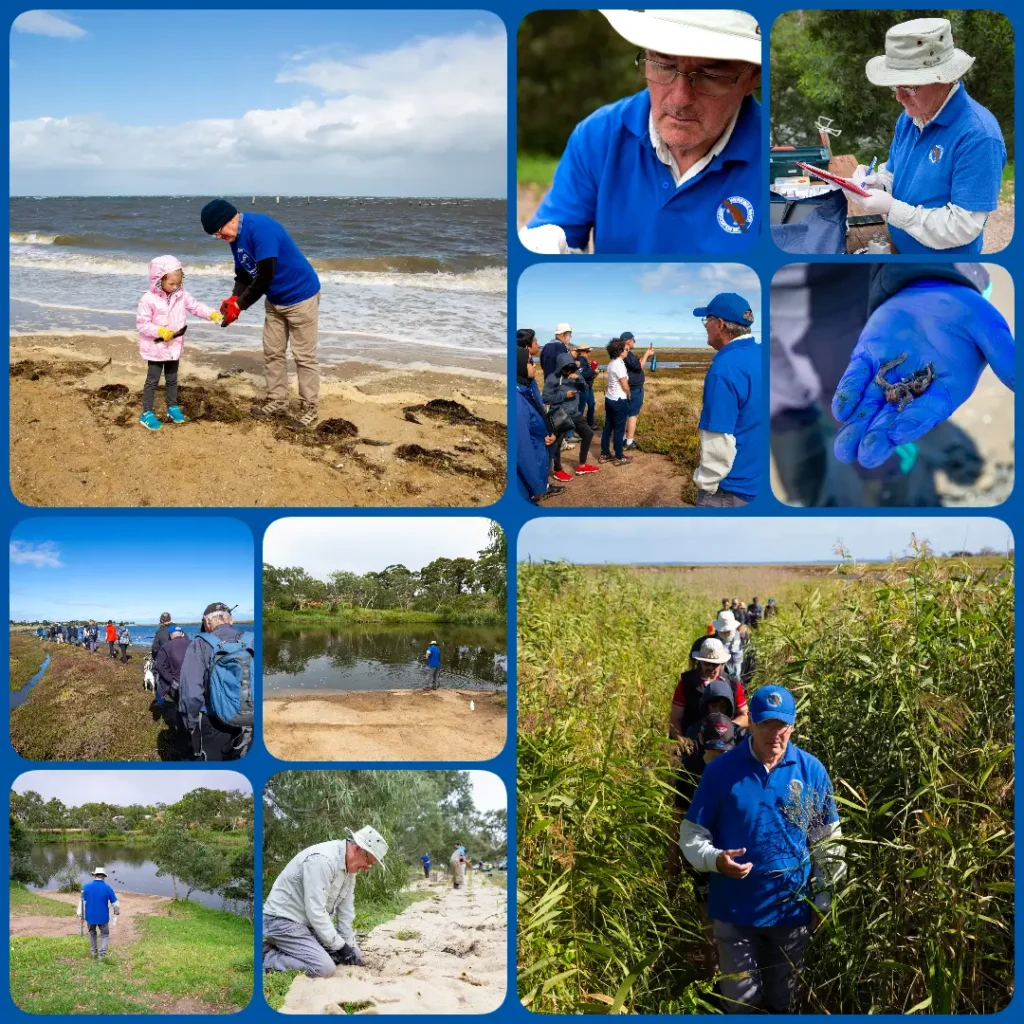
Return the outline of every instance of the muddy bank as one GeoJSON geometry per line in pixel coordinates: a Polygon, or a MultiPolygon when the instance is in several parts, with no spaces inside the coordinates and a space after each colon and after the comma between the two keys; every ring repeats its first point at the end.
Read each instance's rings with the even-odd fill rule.
{"type": "Polygon", "coordinates": [[[443,882],[430,887],[435,897],[415,904],[397,917],[373,930],[361,944],[365,967],[340,967],[331,978],[295,977],[280,1012],[295,1014],[343,1014],[351,1012],[371,1014],[430,1013],[479,1014],[496,1010],[504,1000],[506,985],[506,892],[470,871],[466,887],[455,891],[443,882]]]}
{"type": "Polygon", "coordinates": [[[506,694],[440,689],[436,690],[397,690],[324,694],[304,694],[264,699],[264,740],[272,755],[287,760],[404,761],[487,760],[498,755],[506,742],[506,694]]]}
{"type": "MultiPolygon", "coordinates": [[[[444,506],[481,506],[495,502],[505,490],[505,383],[484,376],[380,370],[352,362],[326,371],[321,385],[320,422],[310,431],[292,431],[286,421],[255,421],[249,411],[262,395],[261,361],[251,353],[207,354],[188,349],[180,370],[179,404],[190,422],[151,433],[138,424],[144,374],[136,343],[127,338],[30,336],[11,338],[11,481],[14,494],[25,504],[51,506],[444,506]]],[[[161,388],[156,395],[156,413],[162,418],[166,404],[161,388]]]]}

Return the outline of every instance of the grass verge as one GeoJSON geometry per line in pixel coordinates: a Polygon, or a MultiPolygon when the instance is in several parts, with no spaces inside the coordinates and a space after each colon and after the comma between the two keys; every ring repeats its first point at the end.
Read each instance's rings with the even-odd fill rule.
{"type": "Polygon", "coordinates": [[[11,691],[21,690],[39,670],[47,654],[46,645],[36,637],[22,633],[11,632],[9,647],[10,670],[9,675],[9,687],[11,691]]]}
{"type": "Polygon", "coordinates": [[[10,907],[13,914],[22,915],[74,916],[75,911],[72,905],[39,895],[32,892],[18,882],[10,881],[10,907]]]}
{"type": "Polygon", "coordinates": [[[541,154],[520,153],[517,157],[517,183],[521,185],[536,185],[546,188],[551,185],[554,173],[559,161],[557,157],[541,154]]]}

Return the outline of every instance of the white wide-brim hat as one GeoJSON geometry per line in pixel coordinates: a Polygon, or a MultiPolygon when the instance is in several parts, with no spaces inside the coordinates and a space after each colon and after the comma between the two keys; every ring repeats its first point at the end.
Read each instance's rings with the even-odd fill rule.
{"type": "Polygon", "coordinates": [[[692,656],[695,661],[706,662],[714,664],[724,664],[730,660],[730,656],[722,642],[716,638],[712,637],[704,640],[698,652],[692,656]]]}
{"type": "Polygon", "coordinates": [[[93,876],[97,876],[101,875],[106,876],[106,872],[104,867],[101,866],[94,868],[93,873],[92,871],[93,876]]]}
{"type": "Polygon", "coordinates": [[[554,332],[555,336],[565,333],[571,333],[573,328],[567,323],[563,322],[556,325],[554,332]]]}
{"type": "Polygon", "coordinates": [[[382,862],[388,851],[388,845],[380,833],[370,826],[365,826],[354,833],[350,833],[352,841],[361,848],[375,857],[378,862],[382,862]]]}
{"type": "Polygon", "coordinates": [[[958,81],[974,64],[975,58],[954,46],[951,24],[947,19],[925,18],[901,23],[890,28],[886,33],[885,54],[871,59],[866,64],[866,76],[871,83],[878,86],[915,86],[958,81]]]}
{"type": "Polygon", "coordinates": [[[739,625],[738,621],[731,610],[725,610],[720,612],[714,623],[715,629],[719,632],[726,633],[735,631],[739,625]]]}
{"type": "Polygon", "coordinates": [[[675,56],[701,57],[725,60],[741,60],[761,66],[762,39],[757,21],[752,15],[736,10],[600,10],[617,33],[639,48],[675,56]]]}

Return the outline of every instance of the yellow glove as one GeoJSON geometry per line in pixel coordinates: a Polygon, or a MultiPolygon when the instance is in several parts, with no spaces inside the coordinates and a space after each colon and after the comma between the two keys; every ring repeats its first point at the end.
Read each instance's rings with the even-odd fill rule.
{"type": "Polygon", "coordinates": [[[161,341],[168,341],[172,340],[174,336],[174,332],[168,327],[160,327],[157,332],[158,336],[161,341]]]}
{"type": "Polygon", "coordinates": [[[212,311],[209,318],[211,322],[217,323],[221,323],[224,319],[223,314],[216,310],[212,311]]]}

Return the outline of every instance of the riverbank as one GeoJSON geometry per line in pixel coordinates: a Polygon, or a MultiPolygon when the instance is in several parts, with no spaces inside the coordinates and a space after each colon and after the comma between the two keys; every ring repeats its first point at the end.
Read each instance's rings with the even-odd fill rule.
{"type": "MultiPolygon", "coordinates": [[[[221,353],[186,347],[180,378],[179,403],[190,422],[151,433],[138,425],[144,369],[135,339],[114,335],[31,335],[10,337],[11,488],[22,503],[43,506],[382,506],[480,506],[494,503],[504,491],[506,475],[505,382],[497,376],[453,368],[449,371],[382,368],[354,362],[323,368],[318,426],[310,431],[295,433],[282,423],[255,421],[248,411],[263,391],[262,357],[252,350],[221,353]],[[199,463],[217,467],[215,472],[195,473],[199,463]]],[[[159,415],[165,406],[162,390],[156,397],[159,415]]]]}
{"type": "MultiPolygon", "coordinates": [[[[179,760],[169,729],[152,707],[153,693],[144,689],[142,675],[143,653],[133,651],[127,664],[108,656],[106,645],[94,653],[79,647],[34,642],[52,658],[49,667],[22,705],[10,710],[10,738],[16,753],[29,760],[140,761],[179,760]]],[[[20,646],[20,654],[15,658],[16,637],[12,635],[11,677],[37,673],[40,663],[34,644],[20,646]]]]}
{"type": "Polygon", "coordinates": [[[20,691],[27,685],[39,670],[49,651],[43,641],[29,634],[12,631],[9,636],[9,656],[10,660],[9,679],[9,690],[20,691]]]}
{"type": "Polygon", "coordinates": [[[283,760],[364,761],[396,761],[487,760],[500,754],[506,740],[507,694],[494,692],[419,689],[411,690],[354,691],[346,693],[277,695],[264,699],[264,739],[270,753],[283,760]]]}
{"type": "Polygon", "coordinates": [[[189,902],[126,892],[118,893],[123,912],[116,926],[111,928],[109,955],[103,962],[91,960],[88,937],[79,935],[80,920],[73,913],[78,894],[32,894],[11,883],[10,987],[13,1001],[25,1012],[37,1014],[226,1014],[243,1009],[251,999],[253,984],[253,925],[247,920],[226,912],[206,909],[189,902]]]}
{"type": "Polygon", "coordinates": [[[500,626],[505,624],[504,608],[500,612],[482,609],[478,611],[433,613],[420,611],[408,611],[397,609],[376,609],[356,607],[344,607],[332,612],[322,608],[311,608],[291,611],[271,606],[264,609],[263,621],[292,625],[313,624],[341,626],[357,624],[401,625],[412,624],[443,624],[473,626],[500,626]]]}
{"type": "MultiPolygon", "coordinates": [[[[33,844],[53,845],[81,843],[144,847],[155,844],[157,836],[153,832],[134,831],[112,835],[72,829],[73,830],[49,830],[37,831],[27,830],[27,835],[33,844]]],[[[231,848],[242,848],[248,843],[248,835],[246,829],[239,829],[235,832],[225,833],[202,830],[190,830],[189,834],[191,838],[204,843],[231,848]]]]}

